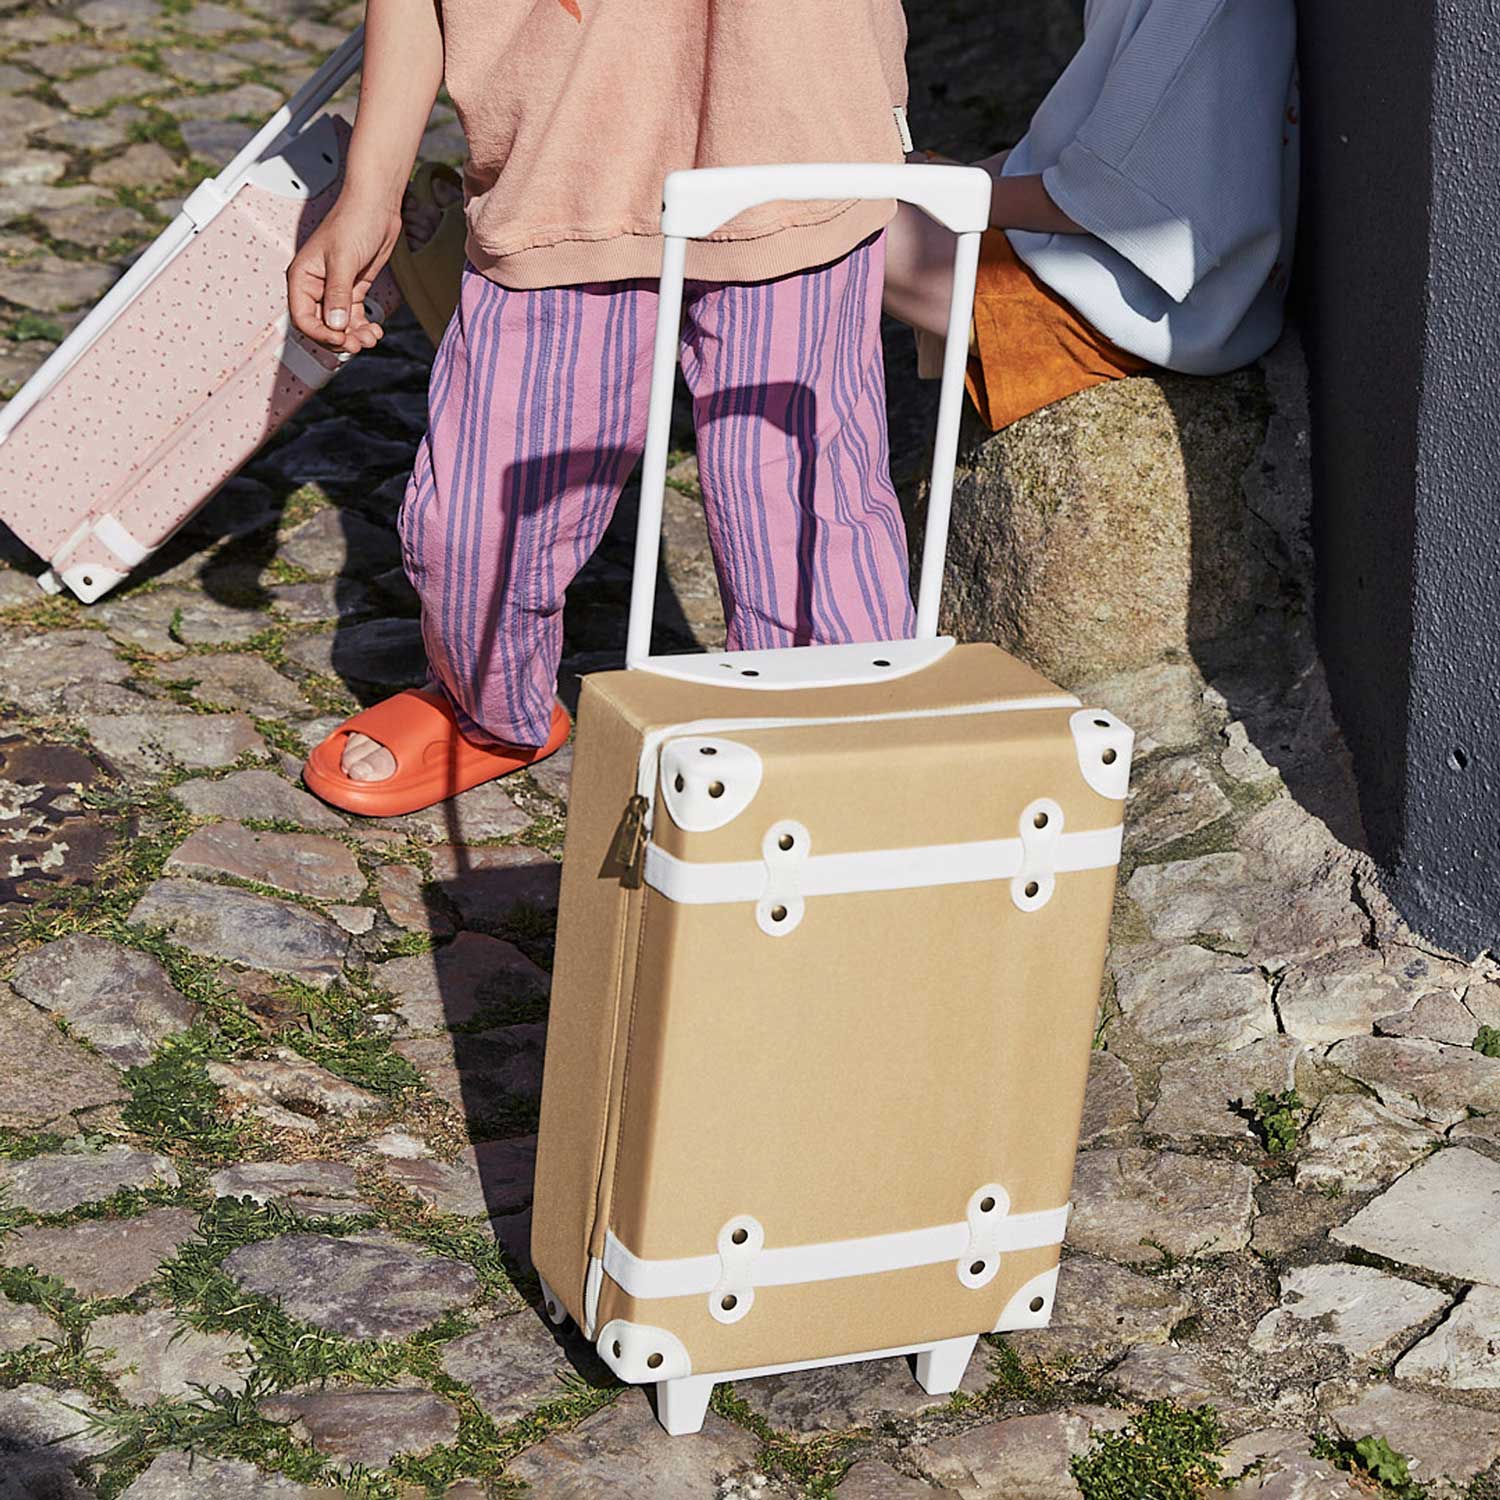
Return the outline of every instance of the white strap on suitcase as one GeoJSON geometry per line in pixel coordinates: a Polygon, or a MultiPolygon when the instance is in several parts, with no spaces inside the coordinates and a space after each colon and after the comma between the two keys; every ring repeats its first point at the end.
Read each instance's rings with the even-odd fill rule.
{"type": "Polygon", "coordinates": [[[671,677],[753,690],[830,687],[901,676],[921,669],[950,649],[954,641],[937,633],[973,300],[982,234],[988,225],[993,182],[983,169],[948,165],[801,164],[703,169],[670,173],[664,185],[664,250],[627,641],[627,667],[671,677]],[[915,640],[805,647],[792,650],[651,656],[650,647],[688,239],[703,238],[737,215],[764,202],[876,200],[893,198],[916,205],[958,236],[917,605],[915,640]]]}
{"type": "Polygon", "coordinates": [[[303,87],[275,112],[216,177],[203,181],[188,195],[178,215],[59,346],[0,413],[0,443],[65,374],[183,247],[217,215],[262,160],[275,153],[322,109],[361,65],[365,31],[361,25],[337,48],[303,87]]]}

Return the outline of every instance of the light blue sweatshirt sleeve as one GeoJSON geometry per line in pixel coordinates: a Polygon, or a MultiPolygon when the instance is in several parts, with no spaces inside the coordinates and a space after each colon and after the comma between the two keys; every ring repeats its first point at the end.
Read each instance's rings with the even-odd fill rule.
{"type": "Polygon", "coordinates": [[[1063,211],[1139,269],[1176,302],[1182,302],[1208,272],[1281,230],[1282,120],[1295,45],[1295,20],[1291,0],[1154,0],[1119,47],[1093,106],[1074,139],[1042,174],[1047,191],[1063,211]]]}

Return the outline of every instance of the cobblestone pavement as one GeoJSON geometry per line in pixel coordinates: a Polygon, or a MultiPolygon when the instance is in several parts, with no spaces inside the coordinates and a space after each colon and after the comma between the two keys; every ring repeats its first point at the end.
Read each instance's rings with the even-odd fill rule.
{"type": "MultiPolygon", "coordinates": [[[[722,1390],[702,1438],[667,1440],[640,1392],[616,1388],[579,1346],[546,1332],[526,1254],[532,1151],[568,758],[395,824],[337,816],[297,787],[298,760],[340,715],[421,674],[413,600],[400,574],[391,520],[422,413],[428,349],[403,319],[130,585],[91,609],[38,595],[19,547],[0,574],[0,841],[0,1363],[0,1498],[366,1495],[749,1495],[1078,1497],[1188,1494],[1170,1485],[1246,1475],[1235,1493],[1279,1498],[1500,1492],[1500,970],[1435,952],[1402,927],[1361,854],[1347,774],[1301,614],[1280,621],[1276,645],[1200,666],[1173,660],[1090,689],[1143,735],[1056,1326],[984,1344],[960,1396],[927,1399],[898,1364],[811,1373],[722,1390]]],[[[0,0],[0,387],[14,388],[210,162],[223,158],[355,17],[286,3],[99,0],[47,9],[0,0]]],[[[965,86],[925,94],[955,144],[1010,133],[1067,50],[1067,18],[1053,18],[1009,61],[1017,88],[1002,108],[965,86]]],[[[687,453],[677,463],[667,552],[677,640],[711,643],[720,627],[687,453]]],[[[628,549],[618,527],[570,602],[566,687],[619,650],[628,549]]],[[[950,38],[929,24],[913,71],[947,66],[950,38]]],[[[452,117],[438,111],[432,153],[457,154],[452,117]]],[[[973,29],[985,6],[948,7],[973,29]]]]}

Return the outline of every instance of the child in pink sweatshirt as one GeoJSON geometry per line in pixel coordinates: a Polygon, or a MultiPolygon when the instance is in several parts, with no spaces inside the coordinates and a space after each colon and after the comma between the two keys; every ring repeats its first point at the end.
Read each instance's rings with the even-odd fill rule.
{"type": "MultiPolygon", "coordinates": [[[[438,0],[369,0],[363,90],[342,196],[288,270],[290,310],[298,330],[341,352],[377,341],[360,301],[400,232],[400,201],[439,82],[445,81],[466,133],[467,260],[459,308],[437,353],[430,387],[429,424],[399,518],[404,560],[420,599],[433,684],[356,715],[314,752],[304,774],[313,791],[350,810],[380,815],[409,811],[534,761],[561,745],[570,726],[554,696],[565,588],[597,544],[643,444],[656,299],[661,181],[674,168],[806,160],[900,161],[905,31],[900,0],[765,0],[727,6],[710,0],[438,0]]],[[[903,637],[912,631],[904,529],[888,471],[879,323],[887,203],[766,205],[689,247],[681,363],[694,400],[700,473],[731,649],[903,637]]]]}

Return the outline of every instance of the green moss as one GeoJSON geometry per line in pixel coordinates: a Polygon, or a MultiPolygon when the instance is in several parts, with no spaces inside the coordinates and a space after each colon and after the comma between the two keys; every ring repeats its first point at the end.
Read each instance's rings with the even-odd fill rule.
{"type": "Polygon", "coordinates": [[[1500,1028],[1482,1024],[1472,1045],[1474,1050],[1487,1057],[1500,1059],[1500,1028]]]}

